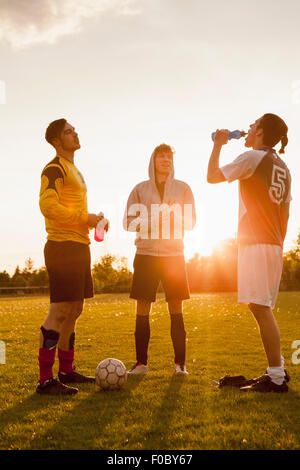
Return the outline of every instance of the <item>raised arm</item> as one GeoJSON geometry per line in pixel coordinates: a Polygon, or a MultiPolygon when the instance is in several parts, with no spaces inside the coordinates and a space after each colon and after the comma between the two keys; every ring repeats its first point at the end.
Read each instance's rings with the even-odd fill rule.
{"type": "Polygon", "coordinates": [[[217,130],[215,136],[213,149],[210,158],[208,166],[207,177],[207,183],[214,184],[226,181],[225,178],[220,168],[219,161],[221,149],[223,145],[227,144],[228,140],[228,135],[229,131],[224,129],[220,130],[217,130]]]}

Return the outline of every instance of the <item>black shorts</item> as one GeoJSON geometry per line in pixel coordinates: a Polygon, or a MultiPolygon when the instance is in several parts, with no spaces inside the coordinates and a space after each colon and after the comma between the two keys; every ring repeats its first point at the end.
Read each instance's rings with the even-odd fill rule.
{"type": "Polygon", "coordinates": [[[160,257],[148,255],[144,255],[136,254],[134,261],[134,269],[132,285],[130,294],[130,298],[138,300],[147,300],[153,302],[156,300],[156,294],[159,283],[161,280],[165,293],[166,301],[177,300],[184,300],[190,298],[184,256],[172,256],[160,257]]]}
{"type": "Polygon", "coordinates": [[[91,261],[89,245],[71,241],[67,241],[59,242],[48,240],[44,249],[45,262],[49,277],[50,291],[50,303],[60,302],[81,301],[85,298],[89,298],[93,297],[93,284],[91,272],[91,261]]]}

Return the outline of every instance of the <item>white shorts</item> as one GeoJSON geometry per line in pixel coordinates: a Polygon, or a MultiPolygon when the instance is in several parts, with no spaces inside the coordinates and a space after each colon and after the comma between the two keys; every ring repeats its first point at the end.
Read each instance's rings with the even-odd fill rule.
{"type": "Polygon", "coordinates": [[[257,244],[251,245],[239,246],[238,259],[238,303],[253,303],[274,308],[278,294],[282,271],[283,262],[282,249],[280,246],[267,244],[257,244]]]}

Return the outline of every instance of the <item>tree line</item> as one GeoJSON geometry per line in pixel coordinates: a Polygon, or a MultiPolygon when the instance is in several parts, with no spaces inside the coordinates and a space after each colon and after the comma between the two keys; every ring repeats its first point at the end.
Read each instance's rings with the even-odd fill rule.
{"type": "MultiPolygon", "coordinates": [[[[237,273],[238,245],[236,239],[229,239],[222,242],[213,252],[210,256],[201,256],[197,254],[187,261],[186,268],[191,292],[221,292],[237,290],[237,273]]],[[[100,261],[94,264],[92,270],[94,282],[95,293],[129,292],[132,280],[132,273],[128,267],[126,258],[108,254],[101,257],[100,261]]],[[[35,269],[32,258],[28,258],[22,271],[18,265],[12,277],[5,271],[0,272],[0,288],[13,288],[17,290],[23,287],[29,288],[34,287],[47,287],[49,283],[46,267],[35,269]]],[[[283,269],[280,290],[300,290],[300,230],[293,248],[284,254],[283,261],[283,269]]]]}

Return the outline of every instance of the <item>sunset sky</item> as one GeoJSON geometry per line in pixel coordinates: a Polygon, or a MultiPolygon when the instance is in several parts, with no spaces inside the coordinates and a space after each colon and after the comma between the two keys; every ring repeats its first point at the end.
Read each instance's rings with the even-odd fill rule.
{"type": "MultiPolygon", "coordinates": [[[[196,229],[185,237],[185,254],[188,259],[196,252],[207,254],[222,240],[234,236],[237,230],[238,200],[237,183],[210,185],[206,183],[206,169],[212,146],[211,132],[217,128],[248,129],[249,124],[266,112],[278,113],[289,126],[289,141],[284,158],[291,171],[293,200],[285,249],[290,249],[300,227],[300,89],[299,30],[300,0],[205,1],[190,0],[0,0],[0,108],[1,200],[0,271],[13,272],[17,264],[23,267],[26,258],[31,257],[38,268],[44,264],[43,249],[46,237],[43,218],[38,205],[41,172],[46,163],[56,155],[44,138],[45,129],[50,121],[64,116],[78,131],[82,147],[75,155],[75,163],[86,179],[90,212],[104,211],[111,221],[111,231],[103,244],[95,243],[91,232],[92,262],[107,252],[128,258],[130,269],[134,254],[133,235],[122,230],[122,218],[128,195],[134,185],[148,177],[148,164],[153,148],[164,141],[175,148],[175,177],[188,183],[194,192],[198,219],[196,229]]],[[[227,163],[244,151],[243,141],[230,142],[223,150],[220,163],[227,163]]]]}

